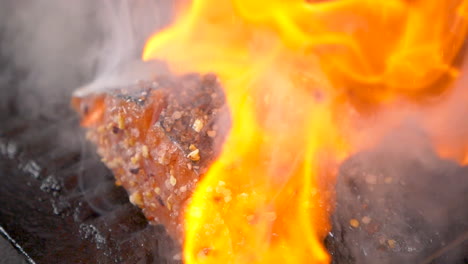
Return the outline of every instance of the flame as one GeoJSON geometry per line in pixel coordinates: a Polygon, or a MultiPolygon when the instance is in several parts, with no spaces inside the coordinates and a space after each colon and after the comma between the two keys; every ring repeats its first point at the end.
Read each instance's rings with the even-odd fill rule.
{"type": "Polygon", "coordinates": [[[468,1],[458,0],[391,0],[385,1],[363,0],[309,1],[297,0],[216,0],[194,0],[192,4],[172,27],[156,34],[147,42],[143,55],[143,60],[160,59],[167,61],[175,72],[213,72],[218,75],[225,91],[232,118],[231,129],[220,156],[199,184],[186,209],[185,222],[184,260],[186,264],[199,263],[330,263],[330,258],[322,242],[330,227],[328,217],[332,208],[332,189],[338,163],[357,149],[350,136],[347,125],[356,110],[361,113],[388,106],[398,98],[408,98],[421,101],[447,90],[459,74],[457,59],[466,36],[468,1]]]}

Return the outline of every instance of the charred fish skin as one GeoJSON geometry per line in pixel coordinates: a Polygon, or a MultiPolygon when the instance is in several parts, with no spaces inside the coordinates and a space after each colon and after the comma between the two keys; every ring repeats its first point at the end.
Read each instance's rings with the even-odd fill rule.
{"type": "Polygon", "coordinates": [[[96,145],[97,152],[107,167],[111,169],[115,177],[117,185],[121,185],[127,190],[131,202],[141,208],[148,220],[154,224],[163,224],[174,237],[181,239],[183,235],[183,223],[182,218],[184,207],[197,183],[220,152],[222,143],[227,132],[229,121],[229,114],[222,89],[215,75],[186,74],[181,76],[164,75],[156,77],[151,81],[140,81],[132,86],[73,98],[72,105],[81,117],[81,124],[86,130],[86,138],[96,145]]]}

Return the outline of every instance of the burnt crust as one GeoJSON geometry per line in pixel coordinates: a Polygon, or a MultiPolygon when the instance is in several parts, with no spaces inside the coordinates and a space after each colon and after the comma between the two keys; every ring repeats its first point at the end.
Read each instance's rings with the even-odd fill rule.
{"type": "Polygon", "coordinates": [[[170,233],[181,239],[183,229],[181,217],[185,205],[197,183],[220,152],[220,148],[226,134],[226,130],[221,130],[218,124],[229,124],[229,116],[223,92],[215,75],[186,74],[181,76],[173,76],[167,75],[159,76],[150,81],[140,81],[129,87],[116,89],[103,93],[92,94],[85,97],[74,98],[72,104],[82,117],[82,125],[87,128],[87,138],[95,144],[103,162],[113,171],[117,185],[122,185],[129,193],[131,202],[141,208],[150,222],[165,225],[170,233]]]}

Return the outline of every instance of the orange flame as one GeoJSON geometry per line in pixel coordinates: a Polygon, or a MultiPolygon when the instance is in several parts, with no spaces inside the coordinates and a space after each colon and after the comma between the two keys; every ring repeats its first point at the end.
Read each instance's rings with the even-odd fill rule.
{"type": "Polygon", "coordinates": [[[446,90],[458,74],[455,62],[466,36],[468,1],[456,0],[392,0],[384,1],[362,0],[309,1],[299,0],[194,0],[187,12],[174,26],[153,36],[145,46],[143,60],[158,59],[166,60],[175,72],[216,72],[223,85],[232,117],[232,126],[221,155],[199,184],[186,210],[184,257],[185,263],[330,263],[330,258],[321,242],[331,227],[328,223],[336,165],[352,151],[356,151],[348,135],[351,131],[343,132],[353,109],[364,112],[387,104],[400,97],[422,99],[446,90]]]}

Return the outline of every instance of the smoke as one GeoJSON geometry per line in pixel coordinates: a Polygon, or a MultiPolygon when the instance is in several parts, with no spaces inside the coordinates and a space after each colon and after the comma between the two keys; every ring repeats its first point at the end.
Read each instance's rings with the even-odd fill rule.
{"type": "Polygon", "coordinates": [[[62,214],[75,199],[83,199],[75,209],[77,223],[85,222],[87,213],[96,212],[108,215],[100,221],[99,231],[95,222],[81,224],[79,230],[85,239],[98,243],[104,233],[109,245],[102,251],[115,259],[125,257],[138,259],[130,262],[136,262],[142,259],[151,259],[156,262],[164,257],[155,250],[160,250],[168,254],[173,246],[168,242],[169,238],[153,227],[147,227],[138,234],[121,238],[120,236],[143,229],[146,222],[141,220],[136,224],[130,221],[135,218],[142,219],[133,208],[128,214],[132,219],[125,221],[124,214],[129,204],[114,200],[116,195],[108,194],[116,191],[113,181],[98,162],[98,158],[87,152],[88,145],[82,144],[83,134],[77,129],[78,123],[69,106],[71,97],[77,88],[123,73],[132,68],[139,59],[146,39],[154,32],[168,23],[172,13],[172,0],[79,0],[73,1],[51,0],[0,0],[0,134],[8,130],[9,126],[20,118],[18,123],[28,125],[19,143],[26,146],[32,145],[33,150],[39,152],[39,159],[43,161],[48,174],[42,181],[41,188],[44,192],[52,191],[63,182],[71,182],[70,189],[55,200],[51,200],[54,213],[62,214]],[[81,152],[78,163],[66,162],[67,167],[55,171],[57,162],[52,158],[57,155],[66,158],[81,152]],[[83,197],[76,197],[75,185],[83,197]],[[76,183],[74,183],[75,172],[79,175],[76,183]],[[22,121],[23,117],[34,121],[22,121]],[[133,228],[139,228],[131,231],[127,227],[133,228]]]}
{"type": "Polygon", "coordinates": [[[49,0],[2,0],[0,11],[0,107],[3,109],[14,106],[15,110],[28,115],[40,115],[53,116],[67,105],[73,90],[90,82],[116,72],[119,67],[139,58],[145,41],[154,31],[167,24],[172,12],[170,1],[148,0],[111,0],[99,1],[87,0],[71,1],[49,0]]]}
{"type": "Polygon", "coordinates": [[[468,215],[466,208],[468,184],[463,181],[468,172],[466,167],[461,167],[453,162],[441,159],[437,156],[424,132],[407,125],[387,136],[376,148],[354,155],[342,165],[337,186],[337,203],[336,212],[332,218],[334,243],[329,245],[337,263],[465,263],[461,261],[468,256],[466,250],[466,241],[458,239],[467,235],[468,229],[467,223],[468,215]],[[442,251],[440,257],[435,254],[442,251]]]}
{"type": "Polygon", "coordinates": [[[468,173],[468,167],[458,163],[467,149],[468,126],[465,120],[468,113],[466,86],[468,75],[468,68],[466,64],[461,68],[461,74],[451,90],[422,104],[407,102],[380,112],[376,112],[374,118],[366,121],[366,125],[361,124],[362,136],[357,141],[361,151],[353,155],[341,165],[336,187],[336,208],[332,218],[333,230],[327,242],[336,263],[466,263],[468,256],[467,246],[468,226],[468,210],[466,209],[468,185],[465,180],[468,173]],[[441,148],[456,150],[442,157],[441,148]]]}

